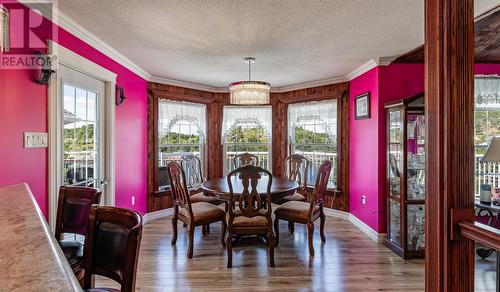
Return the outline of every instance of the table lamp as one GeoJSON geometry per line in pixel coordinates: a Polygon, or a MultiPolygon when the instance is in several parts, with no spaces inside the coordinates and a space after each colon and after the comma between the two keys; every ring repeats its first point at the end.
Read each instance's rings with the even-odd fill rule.
{"type": "MultiPolygon", "coordinates": [[[[500,137],[494,137],[491,141],[485,154],[483,157],[481,162],[491,162],[496,163],[500,162],[500,137]]],[[[480,189],[480,202],[485,203],[491,204],[491,198],[492,194],[491,189],[492,188],[490,184],[481,184],[480,189]]],[[[497,175],[499,174],[494,174],[497,175]]]]}

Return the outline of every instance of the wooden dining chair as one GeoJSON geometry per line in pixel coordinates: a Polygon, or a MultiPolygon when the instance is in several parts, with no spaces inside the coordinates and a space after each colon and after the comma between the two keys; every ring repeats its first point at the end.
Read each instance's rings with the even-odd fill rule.
{"type": "MultiPolygon", "coordinates": [[[[225,201],[216,198],[212,196],[205,195],[205,194],[201,188],[201,186],[206,180],[202,172],[202,164],[200,159],[195,155],[190,154],[182,157],[181,161],[181,165],[185,173],[191,203],[206,202],[215,205],[219,205],[224,204],[225,201]]],[[[210,225],[208,224],[203,226],[202,233],[205,235],[210,233],[210,225]]]]}
{"type": "Polygon", "coordinates": [[[78,280],[81,281],[83,278],[83,258],[84,244],[77,240],[68,240],[63,237],[64,234],[72,234],[85,236],[90,209],[93,204],[99,204],[102,192],[98,189],[89,187],[65,186],[61,186],[59,190],[58,206],[56,219],[55,232],[55,237],[58,241],[63,252],[78,280]]]}
{"type": "Polygon", "coordinates": [[[272,217],[271,194],[272,176],[270,172],[260,167],[250,165],[246,165],[230,172],[227,177],[227,181],[230,193],[230,198],[227,219],[228,236],[226,241],[228,257],[227,264],[228,269],[232,267],[232,239],[233,235],[239,236],[252,235],[260,235],[266,237],[269,250],[270,267],[274,267],[274,248],[275,244],[272,226],[272,217]],[[238,197],[234,196],[232,181],[232,176],[236,176],[241,180],[243,188],[242,194],[238,197]],[[268,176],[268,181],[265,195],[259,194],[257,188],[259,181],[262,177],[262,175],[268,176]]]}
{"type": "Polygon", "coordinates": [[[137,265],[143,226],[143,221],[140,214],[131,210],[107,206],[101,207],[95,205],[91,207],[88,221],[84,253],[84,261],[83,265],[85,272],[83,284],[83,288],[88,292],[119,291],[115,289],[109,288],[92,288],[94,275],[98,275],[106,277],[118,282],[121,286],[120,292],[130,292],[135,291],[135,285],[137,265]]]}
{"type": "MultiPolygon", "coordinates": [[[[283,177],[297,182],[299,186],[293,193],[286,196],[281,199],[276,203],[280,204],[280,205],[289,201],[300,201],[304,202],[307,198],[307,187],[310,162],[305,156],[298,154],[292,154],[286,158],[284,170],[283,177]]],[[[290,221],[288,225],[290,232],[294,233],[294,222],[290,221]]]]}
{"type": "Polygon", "coordinates": [[[221,235],[221,242],[223,246],[225,246],[224,235],[225,235],[226,225],[225,219],[226,213],[223,209],[206,202],[199,202],[193,203],[191,202],[187,185],[186,177],[182,166],[175,162],[170,162],[167,166],[167,171],[170,179],[172,196],[174,203],[174,214],[172,218],[172,223],[173,235],[171,243],[172,245],[176,245],[177,235],[177,225],[178,219],[188,227],[188,236],[189,244],[187,253],[187,257],[191,259],[193,256],[194,232],[196,226],[201,226],[220,221],[222,226],[221,235]]]}
{"type": "Polygon", "coordinates": [[[251,165],[257,166],[259,163],[259,159],[256,155],[245,152],[246,153],[241,153],[236,155],[233,159],[233,164],[235,169],[242,166],[251,165]]]}
{"type": "Polygon", "coordinates": [[[191,203],[206,202],[215,205],[219,205],[225,202],[212,196],[206,196],[201,188],[201,186],[207,179],[203,176],[201,160],[195,155],[189,155],[182,156],[181,164],[186,176],[186,180],[190,198],[191,203]]]}
{"type": "Polygon", "coordinates": [[[322,242],[326,241],[326,238],[324,234],[324,226],[326,217],[323,210],[324,196],[332,166],[331,161],[327,160],[323,162],[318,170],[315,186],[312,195],[308,198],[309,202],[295,201],[289,201],[279,206],[274,212],[275,216],[274,227],[276,235],[276,242],[278,245],[279,239],[279,219],[291,222],[306,224],[308,228],[308,243],[310,256],[314,255],[313,241],[314,229],[314,222],[320,217],[320,233],[322,242]]]}

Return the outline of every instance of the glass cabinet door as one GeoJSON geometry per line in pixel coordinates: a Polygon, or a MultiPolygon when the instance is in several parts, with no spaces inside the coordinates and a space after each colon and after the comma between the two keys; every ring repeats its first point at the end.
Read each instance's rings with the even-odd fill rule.
{"type": "Polygon", "coordinates": [[[402,133],[402,115],[399,108],[389,110],[388,125],[388,145],[389,143],[388,152],[388,162],[387,160],[388,168],[388,186],[390,199],[389,200],[389,240],[400,246],[401,222],[401,218],[400,214],[401,208],[400,202],[401,192],[401,174],[403,142],[402,133]]]}
{"type": "Polygon", "coordinates": [[[406,139],[407,159],[407,172],[406,195],[408,203],[407,210],[407,250],[424,250],[425,246],[425,219],[424,215],[425,185],[425,116],[422,114],[417,114],[409,113],[407,116],[407,135],[406,139]]]}

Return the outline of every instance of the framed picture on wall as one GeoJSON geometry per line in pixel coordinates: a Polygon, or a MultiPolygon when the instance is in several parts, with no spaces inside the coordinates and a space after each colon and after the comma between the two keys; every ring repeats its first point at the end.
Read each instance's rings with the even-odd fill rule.
{"type": "Polygon", "coordinates": [[[356,120],[365,119],[369,119],[370,117],[370,96],[369,92],[356,96],[354,100],[355,112],[355,118],[356,120]]]}

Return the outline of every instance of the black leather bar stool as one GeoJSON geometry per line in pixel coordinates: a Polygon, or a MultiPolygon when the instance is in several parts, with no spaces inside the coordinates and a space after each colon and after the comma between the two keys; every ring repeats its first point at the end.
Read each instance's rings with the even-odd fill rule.
{"type": "Polygon", "coordinates": [[[87,225],[90,209],[93,204],[99,204],[101,195],[101,191],[95,188],[85,187],[70,187],[62,186],[59,191],[58,209],[57,212],[55,236],[59,243],[63,252],[78,280],[81,281],[83,278],[83,271],[82,267],[83,259],[83,243],[77,240],[68,240],[63,238],[63,234],[74,234],[84,236],[86,232],[87,225]]]}
{"type": "Polygon", "coordinates": [[[135,291],[135,282],[138,257],[143,225],[141,214],[131,210],[112,207],[101,207],[93,205],[90,211],[85,242],[83,267],[85,271],[83,283],[83,288],[93,292],[102,291],[115,291],[128,292],[135,291]],[[99,275],[107,277],[116,281],[121,285],[121,290],[106,288],[92,288],[94,275],[99,275]]]}

